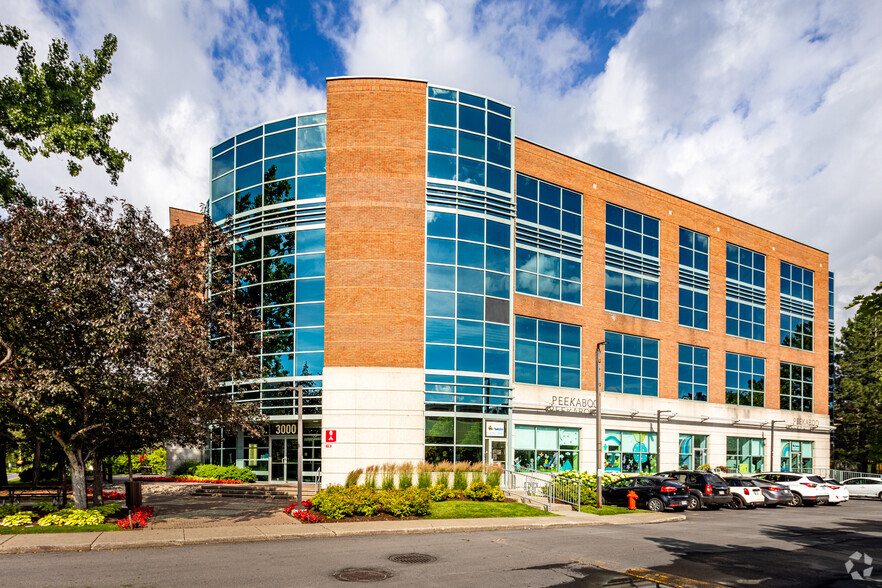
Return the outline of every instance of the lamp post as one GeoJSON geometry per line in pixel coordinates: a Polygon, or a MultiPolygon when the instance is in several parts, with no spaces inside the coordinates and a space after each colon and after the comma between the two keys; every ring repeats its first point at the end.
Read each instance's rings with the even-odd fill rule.
{"type": "Polygon", "coordinates": [[[656,466],[656,473],[661,472],[661,415],[664,413],[673,413],[669,410],[657,410],[657,416],[656,431],[657,437],[656,466]]]}
{"type": "Polygon", "coordinates": [[[770,420],[770,462],[769,471],[776,471],[777,469],[774,464],[774,439],[775,423],[787,422],[783,420],[770,420]]]}
{"type": "Polygon", "coordinates": [[[596,344],[596,370],[595,387],[596,393],[595,404],[596,426],[596,508],[600,510],[602,505],[603,442],[601,414],[602,378],[601,368],[602,364],[601,355],[603,346],[607,344],[604,340],[596,344]]]}
{"type": "Polygon", "coordinates": [[[298,443],[297,488],[297,501],[298,507],[302,505],[303,466],[303,384],[297,384],[293,389],[297,391],[298,405],[298,418],[297,431],[298,443]]]}

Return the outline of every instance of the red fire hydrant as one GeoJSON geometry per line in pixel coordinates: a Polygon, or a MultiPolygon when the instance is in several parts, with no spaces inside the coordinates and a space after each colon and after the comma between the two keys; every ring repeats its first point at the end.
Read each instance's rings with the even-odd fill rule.
{"type": "Polygon", "coordinates": [[[636,510],[636,502],[638,495],[632,490],[626,495],[628,499],[629,504],[628,505],[628,510],[636,510]]]}

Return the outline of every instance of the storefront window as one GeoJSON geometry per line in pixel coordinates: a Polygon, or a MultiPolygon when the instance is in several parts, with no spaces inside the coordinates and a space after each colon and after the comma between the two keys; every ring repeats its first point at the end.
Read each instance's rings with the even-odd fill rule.
{"type": "Polygon", "coordinates": [[[813,465],[813,442],[799,441],[789,441],[785,440],[781,442],[781,471],[806,472],[811,472],[813,465]]]}
{"type": "Polygon", "coordinates": [[[539,427],[516,425],[514,439],[515,447],[515,467],[525,469],[543,471],[566,471],[579,469],[579,429],[572,429],[548,427],[539,427]]]}
{"type": "Polygon", "coordinates": [[[621,431],[606,431],[604,442],[605,462],[604,466],[606,471],[611,471],[636,473],[657,471],[656,456],[656,433],[621,431]]]}
{"type": "Polygon", "coordinates": [[[679,469],[694,470],[700,466],[708,463],[707,456],[707,436],[703,435],[687,435],[681,434],[679,437],[679,469]]]}
{"type": "Polygon", "coordinates": [[[730,472],[736,472],[744,474],[757,472],[764,470],[764,439],[754,438],[727,437],[727,460],[726,465],[730,472]]]}

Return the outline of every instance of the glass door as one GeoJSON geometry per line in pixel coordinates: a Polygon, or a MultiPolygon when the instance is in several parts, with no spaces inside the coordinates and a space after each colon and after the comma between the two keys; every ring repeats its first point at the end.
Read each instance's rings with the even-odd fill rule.
{"type": "Polygon", "coordinates": [[[270,439],[270,482],[286,483],[287,456],[286,445],[287,439],[276,437],[270,439]]]}

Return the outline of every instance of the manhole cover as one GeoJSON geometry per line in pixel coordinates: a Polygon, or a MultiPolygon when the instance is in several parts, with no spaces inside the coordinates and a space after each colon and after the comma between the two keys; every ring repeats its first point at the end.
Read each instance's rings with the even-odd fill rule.
{"type": "Polygon", "coordinates": [[[418,564],[429,563],[437,561],[437,557],[431,555],[418,553],[407,553],[403,554],[398,554],[390,556],[388,559],[396,563],[413,564],[418,564]]]}
{"type": "Polygon", "coordinates": [[[337,580],[345,582],[373,582],[385,580],[393,576],[392,572],[380,569],[360,568],[348,568],[337,572],[334,576],[337,580]]]}

